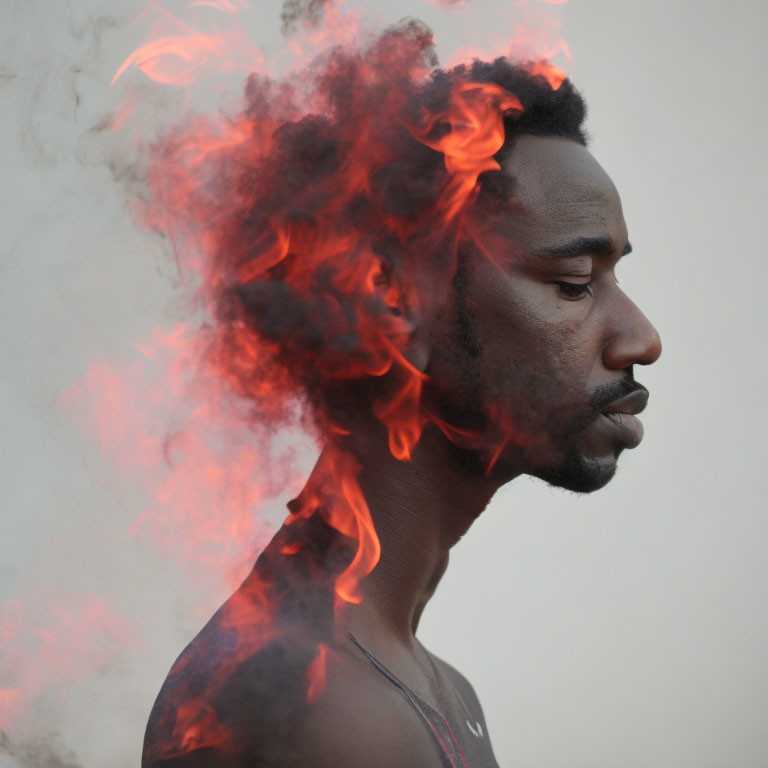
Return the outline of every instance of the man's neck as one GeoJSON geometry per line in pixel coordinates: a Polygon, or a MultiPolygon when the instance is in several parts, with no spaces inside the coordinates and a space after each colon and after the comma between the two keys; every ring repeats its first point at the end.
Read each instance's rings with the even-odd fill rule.
{"type": "Polygon", "coordinates": [[[345,615],[352,633],[387,640],[395,638],[405,647],[412,647],[421,614],[447,567],[450,548],[457,543],[485,508],[499,485],[497,481],[485,478],[483,473],[461,461],[456,450],[437,429],[428,427],[414,450],[411,460],[401,461],[392,456],[384,441],[371,440],[355,448],[355,455],[361,467],[358,480],[369,508],[381,546],[381,556],[373,571],[361,581],[359,588],[363,603],[347,607],[345,615]]]}

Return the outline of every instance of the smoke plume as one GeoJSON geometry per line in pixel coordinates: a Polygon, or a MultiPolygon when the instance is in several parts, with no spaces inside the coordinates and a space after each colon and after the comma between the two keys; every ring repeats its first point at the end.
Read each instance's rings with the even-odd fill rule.
{"type": "Polygon", "coordinates": [[[295,31],[301,21],[306,21],[313,25],[319,25],[322,21],[325,9],[334,0],[285,0],[280,15],[282,26],[281,28],[284,35],[289,35],[295,31]]]}

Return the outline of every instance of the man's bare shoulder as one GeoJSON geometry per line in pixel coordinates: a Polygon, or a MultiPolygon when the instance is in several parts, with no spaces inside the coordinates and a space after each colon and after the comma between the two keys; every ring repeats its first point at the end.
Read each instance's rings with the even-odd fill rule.
{"type": "Polygon", "coordinates": [[[311,633],[291,633],[269,642],[238,663],[230,663],[232,639],[213,620],[180,656],[164,684],[153,709],[145,737],[143,768],[342,768],[391,768],[428,768],[441,765],[434,744],[424,726],[400,693],[346,647],[324,646],[321,663],[311,633]]]}

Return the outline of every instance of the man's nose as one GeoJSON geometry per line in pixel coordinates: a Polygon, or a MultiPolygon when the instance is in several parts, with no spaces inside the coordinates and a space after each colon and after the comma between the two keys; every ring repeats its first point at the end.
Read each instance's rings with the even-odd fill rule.
{"type": "Polygon", "coordinates": [[[614,315],[609,337],[603,353],[603,362],[608,369],[621,370],[633,365],[648,365],[653,363],[660,357],[662,349],[660,337],[656,329],[641,311],[629,298],[622,294],[614,315]]]}

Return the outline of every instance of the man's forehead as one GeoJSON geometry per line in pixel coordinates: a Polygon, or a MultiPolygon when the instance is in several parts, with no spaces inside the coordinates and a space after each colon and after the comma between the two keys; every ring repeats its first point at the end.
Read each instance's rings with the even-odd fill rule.
{"type": "Polygon", "coordinates": [[[619,195],[611,179],[587,149],[575,141],[553,137],[524,136],[519,138],[503,167],[515,180],[515,218],[522,216],[527,226],[539,230],[544,229],[554,234],[561,231],[572,234],[575,228],[587,235],[610,232],[615,238],[625,228],[619,195]]]}

